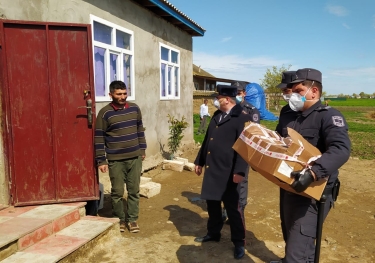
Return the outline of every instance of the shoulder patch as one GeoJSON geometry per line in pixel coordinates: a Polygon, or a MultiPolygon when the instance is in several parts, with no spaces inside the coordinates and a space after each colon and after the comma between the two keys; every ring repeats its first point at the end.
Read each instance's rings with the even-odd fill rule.
{"type": "Polygon", "coordinates": [[[254,113],[252,117],[253,121],[256,122],[259,120],[259,117],[257,113],[254,113]]]}
{"type": "Polygon", "coordinates": [[[343,127],[345,125],[343,117],[339,116],[332,116],[332,120],[334,125],[339,127],[343,127]]]}

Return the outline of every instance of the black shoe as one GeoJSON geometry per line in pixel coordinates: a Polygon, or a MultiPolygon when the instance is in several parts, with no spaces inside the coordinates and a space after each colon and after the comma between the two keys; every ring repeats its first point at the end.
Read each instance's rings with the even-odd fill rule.
{"type": "Polygon", "coordinates": [[[234,251],[234,258],[237,259],[241,259],[243,256],[244,258],[245,252],[244,246],[235,246],[234,251]]]}
{"type": "Polygon", "coordinates": [[[205,235],[207,236],[199,237],[195,238],[194,241],[197,242],[201,243],[206,242],[212,241],[219,242],[220,240],[220,236],[218,237],[212,237],[209,235],[205,235]]]}

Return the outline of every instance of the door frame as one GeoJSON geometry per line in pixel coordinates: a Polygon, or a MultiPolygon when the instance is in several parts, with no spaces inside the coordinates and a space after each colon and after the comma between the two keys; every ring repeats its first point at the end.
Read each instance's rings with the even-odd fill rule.
{"type": "MultiPolygon", "coordinates": [[[[8,192],[9,199],[8,204],[16,206],[14,198],[16,194],[16,189],[15,180],[11,180],[14,176],[12,168],[14,164],[14,159],[12,137],[12,128],[9,124],[11,119],[11,108],[9,99],[9,86],[7,61],[5,41],[4,24],[33,25],[45,26],[47,33],[49,26],[77,27],[86,28],[88,36],[87,43],[89,72],[89,77],[90,93],[92,101],[93,120],[92,129],[92,137],[94,140],[95,132],[96,113],[95,106],[95,95],[94,80],[92,35],[91,24],[65,23],[51,22],[35,21],[13,20],[0,20],[0,79],[1,111],[1,124],[4,154],[4,175],[8,185],[8,192]]],[[[97,168],[93,167],[94,174],[96,183],[94,185],[94,192],[98,194],[91,197],[85,198],[85,200],[99,200],[99,176],[97,168]]],[[[82,199],[76,198],[68,199],[70,200],[57,201],[55,196],[55,200],[36,202],[22,202],[22,206],[27,205],[69,202],[82,201],[82,199]]],[[[95,165],[95,154],[93,151],[92,155],[94,167],[95,165]]],[[[49,46],[47,44],[47,56],[50,56],[49,46]]],[[[49,43],[49,37],[46,33],[47,43],[49,43]]],[[[56,162],[54,161],[54,167],[56,170],[56,162]]],[[[53,146],[55,144],[53,138],[53,146]]]]}

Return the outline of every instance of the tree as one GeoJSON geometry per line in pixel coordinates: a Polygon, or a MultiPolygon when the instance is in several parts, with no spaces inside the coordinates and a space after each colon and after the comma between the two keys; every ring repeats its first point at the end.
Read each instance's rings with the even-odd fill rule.
{"type": "Polygon", "coordinates": [[[327,95],[327,92],[325,91],[323,91],[321,96],[324,97],[328,96],[327,95]]]}
{"type": "Polygon", "coordinates": [[[360,92],[359,95],[361,98],[365,98],[365,94],[366,95],[364,92],[360,92]]]}
{"type": "MultiPolygon", "coordinates": [[[[266,93],[269,93],[269,95],[274,94],[280,94],[281,92],[279,88],[277,88],[277,85],[281,83],[282,77],[282,72],[287,71],[290,69],[291,65],[287,66],[282,65],[279,69],[277,65],[267,69],[263,79],[261,79],[261,85],[265,90],[266,93]]],[[[270,96],[270,105],[274,106],[277,111],[278,109],[280,104],[281,96],[270,96]]]]}

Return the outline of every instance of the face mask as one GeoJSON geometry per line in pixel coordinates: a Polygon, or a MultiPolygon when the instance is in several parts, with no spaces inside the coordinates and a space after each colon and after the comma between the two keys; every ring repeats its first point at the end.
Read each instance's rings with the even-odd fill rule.
{"type": "Polygon", "coordinates": [[[306,100],[305,96],[302,96],[298,93],[292,93],[290,97],[288,102],[290,107],[293,111],[298,111],[302,110],[303,107],[306,100]]]}
{"type": "Polygon", "coordinates": [[[285,101],[288,102],[289,102],[289,100],[292,94],[284,94],[282,95],[285,101]]]}
{"type": "Polygon", "coordinates": [[[218,102],[218,99],[215,98],[213,104],[218,110],[220,106],[219,100],[218,102]]]}
{"type": "Polygon", "coordinates": [[[236,101],[237,103],[241,103],[243,98],[243,97],[239,95],[237,96],[236,97],[236,101]]]}
{"type": "Polygon", "coordinates": [[[304,104],[307,100],[306,101],[306,96],[309,91],[314,83],[314,80],[311,85],[308,89],[304,96],[303,96],[298,93],[292,93],[290,97],[288,102],[290,107],[293,111],[301,111],[303,108],[304,104]]]}

